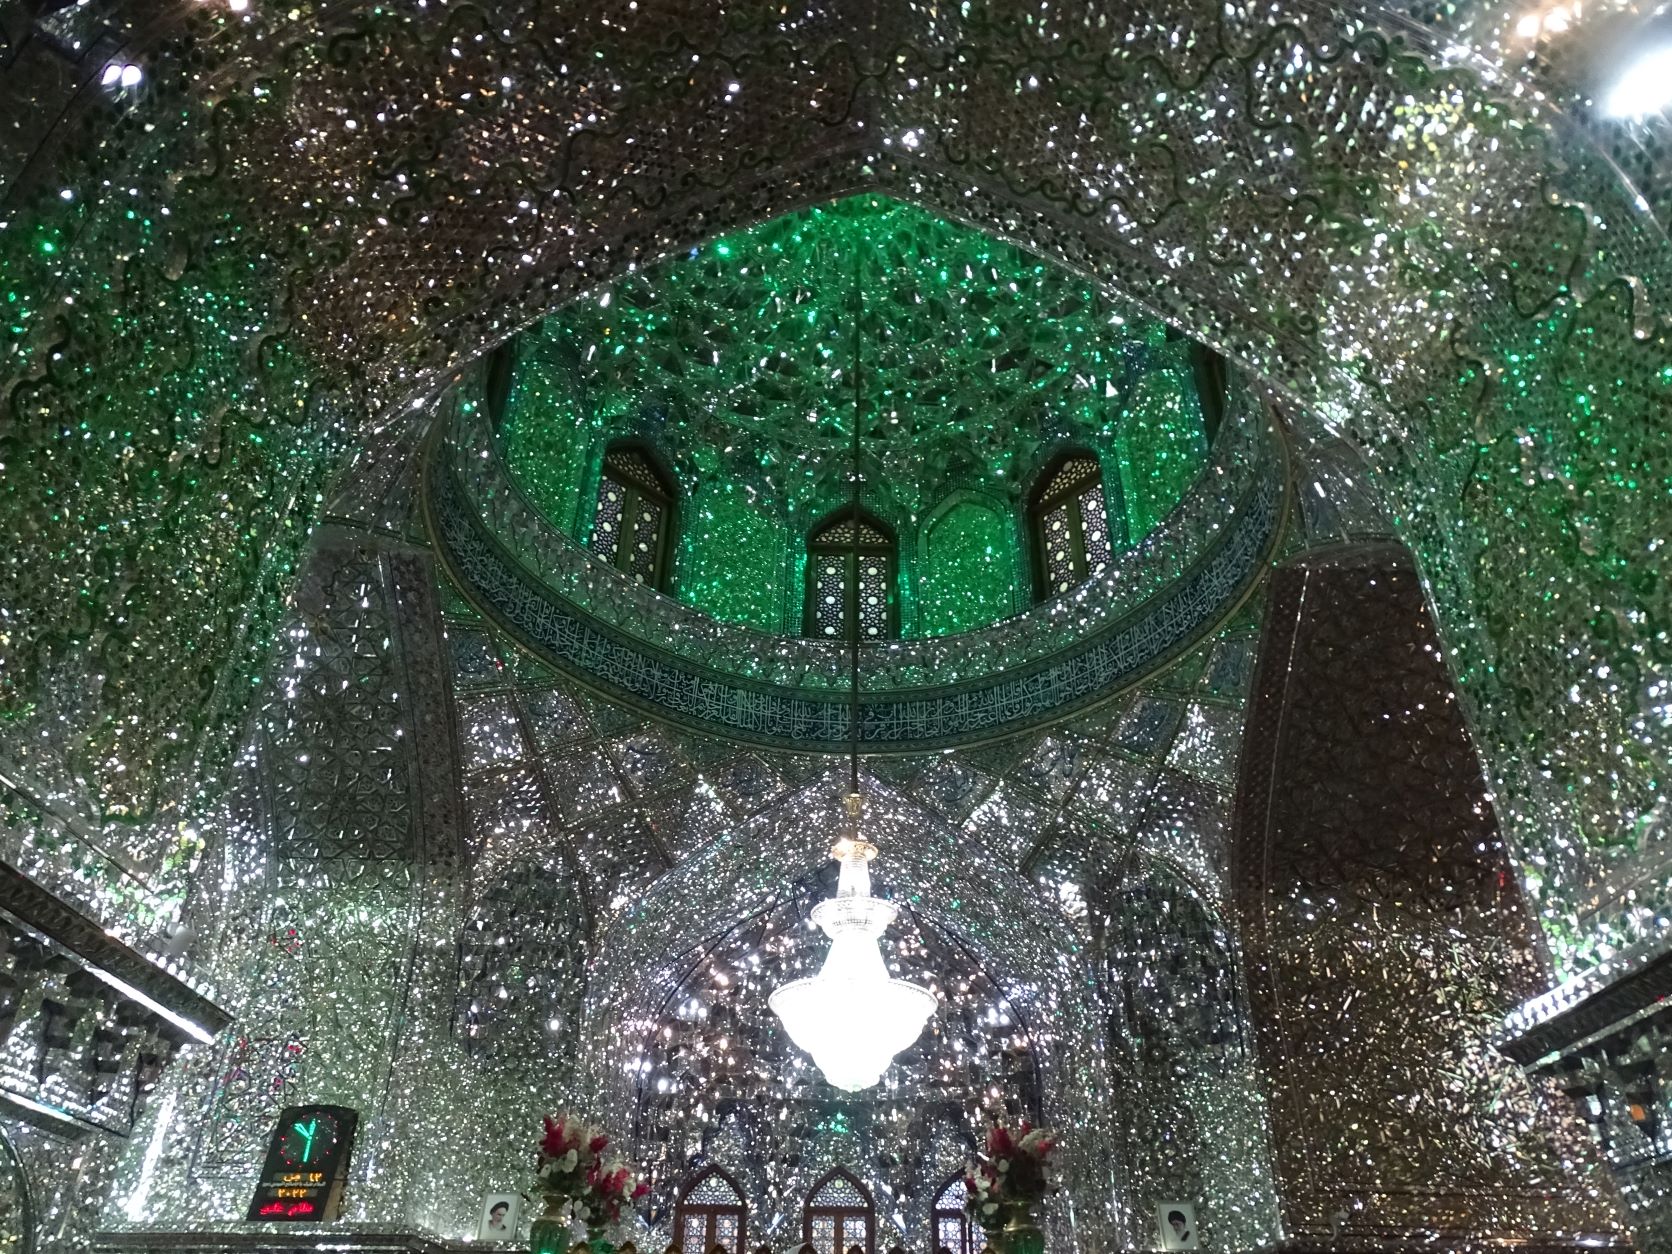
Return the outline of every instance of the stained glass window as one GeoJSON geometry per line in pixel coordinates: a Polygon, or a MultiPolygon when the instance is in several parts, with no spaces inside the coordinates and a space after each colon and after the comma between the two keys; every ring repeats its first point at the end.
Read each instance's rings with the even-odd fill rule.
{"type": "Polygon", "coordinates": [[[869,1194],[857,1178],[839,1167],[821,1179],[810,1192],[804,1219],[805,1240],[813,1244],[819,1254],[844,1254],[856,1245],[867,1254],[874,1254],[874,1208],[869,1194]]]}
{"type": "Polygon", "coordinates": [[[601,471],[591,544],[592,551],[635,580],[666,591],[670,574],[676,494],[673,484],[645,451],[632,445],[617,443],[608,449],[601,471]]]}
{"type": "Polygon", "coordinates": [[[1040,477],[1031,499],[1029,515],[1036,569],[1036,590],[1041,601],[1060,594],[1105,571],[1113,560],[1114,544],[1100,466],[1093,454],[1076,451],[1058,458],[1040,477]]]}
{"type": "Polygon", "coordinates": [[[856,615],[861,639],[880,639],[895,634],[894,594],[896,555],[894,539],[881,522],[862,512],[856,515],[850,508],[824,522],[808,539],[806,635],[835,640],[847,640],[852,616],[856,615]],[[850,579],[850,569],[857,563],[857,579],[850,579]]]}
{"type": "Polygon", "coordinates": [[[960,1175],[947,1182],[935,1199],[932,1217],[934,1236],[931,1254],[976,1254],[984,1243],[975,1239],[976,1231],[964,1210],[967,1194],[964,1178],[960,1175]]]}
{"type": "Polygon", "coordinates": [[[687,1183],[682,1191],[676,1209],[674,1230],[683,1249],[691,1254],[708,1254],[718,1245],[731,1254],[745,1254],[746,1228],[746,1205],[741,1191],[731,1177],[718,1168],[710,1168],[687,1183]]]}

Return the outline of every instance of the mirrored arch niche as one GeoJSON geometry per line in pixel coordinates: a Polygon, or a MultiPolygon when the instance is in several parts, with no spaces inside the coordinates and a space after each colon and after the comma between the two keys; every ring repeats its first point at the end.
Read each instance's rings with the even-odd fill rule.
{"type": "MultiPolygon", "coordinates": [[[[1225,851],[1212,845],[1183,859],[1168,846],[1169,823],[1146,829],[1129,845],[1112,848],[1108,830],[1096,821],[1065,823],[1031,866],[1035,874],[1066,889],[1057,904],[1083,938],[1094,979],[1114,1091],[1119,1094],[1120,1116],[1116,1125],[1138,1243],[1158,1247],[1152,1212],[1159,1201],[1194,1203],[1204,1249],[1249,1249],[1275,1240],[1280,1231],[1241,952],[1215,870],[1225,851]]],[[[1191,825],[1182,822],[1172,836],[1183,836],[1191,825]]]]}
{"type": "MultiPolygon", "coordinates": [[[[918,1042],[900,1054],[878,1087],[853,1096],[833,1090],[791,1043],[765,1001],[778,984],[817,971],[827,946],[806,925],[809,908],[832,891],[834,878],[821,866],[795,882],[772,908],[748,916],[686,958],[686,972],[651,1014],[638,1020],[631,1055],[638,1064],[632,1124],[640,1166],[655,1173],[659,1195],[704,1165],[724,1168],[748,1195],[751,1233],[780,1242],[800,1243],[800,1208],[817,1174],[843,1166],[862,1174],[873,1197],[905,1198],[929,1186],[918,1176],[924,1165],[944,1173],[936,1152],[949,1126],[973,1142],[990,1118],[1040,1120],[1041,1080],[1026,1014],[1007,997],[1001,984],[957,939],[907,905],[881,943],[884,957],[905,978],[937,990],[942,1002],[918,1042]]],[[[881,1246],[913,1236],[879,1213],[881,1246]]]]}
{"type": "MultiPolygon", "coordinates": [[[[940,1093],[930,1084],[879,1089],[865,1121],[822,1096],[815,1076],[777,1092],[774,1055],[752,1066],[757,1038],[776,1031],[763,1002],[770,986],[817,965],[825,947],[805,926],[792,929],[806,903],[828,893],[824,855],[808,837],[808,815],[838,815],[845,782],[835,768],[694,851],[611,922],[598,948],[582,1037],[587,1083],[604,1095],[607,1117],[626,1129],[668,1180],[686,1175],[693,1152],[734,1172],[770,1233],[790,1234],[806,1190],[820,1172],[843,1164],[859,1171],[878,1197],[893,1199],[878,1218],[886,1240],[926,1237],[932,1190],[958,1167],[980,1127],[967,1113],[981,1108],[972,1086],[1010,1062],[1001,1052],[1008,1038],[1024,1034],[1038,1070],[1039,1116],[1064,1132],[1063,1179],[1074,1204],[1071,1237],[1066,1203],[1053,1214],[1063,1238],[1091,1248],[1122,1240],[1132,1212],[1109,1205],[1133,1187],[1118,1124],[1124,1108],[1107,1063],[1105,992],[1086,965],[1087,940],[1059,906],[995,853],[900,789],[867,775],[867,829],[882,848],[878,884],[911,905],[896,927],[919,973],[936,964],[954,974],[981,972],[997,993],[989,1005],[896,1068],[899,1077],[937,1079],[949,1062],[971,1067],[967,1080],[951,1074],[940,1093]],[[679,1084],[677,1126],[657,1131],[679,1084]],[[964,951],[925,962],[917,948],[964,951]],[[799,1160],[761,1171],[789,1147],[799,1160]],[[776,1129],[800,1120],[794,1139],[776,1129]],[[978,1043],[986,1057],[968,1062],[978,1043]]],[[[1264,1179],[1261,1160],[1246,1165],[1254,1189],[1264,1179]]],[[[1026,1086],[1007,1077],[999,1096],[1026,1086]]],[[[1020,1100],[1006,1114],[1029,1114],[1020,1100]]]]}

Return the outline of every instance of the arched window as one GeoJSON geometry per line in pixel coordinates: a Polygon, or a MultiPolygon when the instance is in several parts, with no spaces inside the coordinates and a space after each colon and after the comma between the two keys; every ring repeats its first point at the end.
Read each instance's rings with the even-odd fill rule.
{"type": "Polygon", "coordinates": [[[844,1169],[837,1168],[820,1179],[810,1192],[804,1215],[804,1240],[811,1243],[820,1254],[845,1254],[856,1245],[867,1254],[874,1254],[874,1206],[869,1194],[857,1177],[844,1169]]]}
{"type": "Polygon", "coordinates": [[[1094,455],[1079,450],[1057,458],[1038,479],[1029,507],[1029,528],[1033,541],[1038,599],[1044,600],[1065,592],[1105,570],[1112,559],[1110,531],[1100,466],[1094,455]]]}
{"type": "Polygon", "coordinates": [[[672,482],[644,450],[632,444],[616,443],[607,450],[601,471],[591,544],[593,551],[621,572],[658,590],[666,590],[671,569],[677,492],[672,482]]]}
{"type": "Polygon", "coordinates": [[[682,1249],[690,1254],[709,1254],[715,1245],[720,1245],[730,1254],[746,1254],[746,1206],[742,1193],[730,1176],[718,1168],[710,1168],[696,1176],[685,1185],[675,1209],[674,1235],[682,1249]]]}
{"type": "Polygon", "coordinates": [[[856,614],[861,639],[883,638],[894,634],[895,616],[894,595],[896,563],[895,541],[885,524],[868,513],[847,508],[825,520],[809,535],[806,574],[806,635],[833,640],[847,640],[852,617],[856,614]],[[857,543],[857,580],[850,580],[850,568],[857,543]]]}
{"type": "Polygon", "coordinates": [[[975,1241],[975,1226],[971,1223],[965,1210],[967,1191],[963,1175],[958,1175],[949,1180],[936,1197],[932,1214],[933,1245],[930,1254],[976,1254],[984,1242],[975,1241]]]}

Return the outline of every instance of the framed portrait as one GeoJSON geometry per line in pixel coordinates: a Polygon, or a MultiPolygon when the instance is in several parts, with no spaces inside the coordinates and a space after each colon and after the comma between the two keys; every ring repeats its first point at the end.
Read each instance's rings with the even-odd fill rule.
{"type": "Polygon", "coordinates": [[[520,1214],[520,1196],[512,1193],[494,1193],[486,1196],[483,1202],[476,1235],[478,1240],[516,1241],[520,1214]]]}
{"type": "Polygon", "coordinates": [[[1194,1204],[1189,1202],[1159,1202],[1155,1207],[1158,1234],[1160,1239],[1160,1249],[1168,1251],[1200,1249],[1199,1237],[1194,1204]]]}

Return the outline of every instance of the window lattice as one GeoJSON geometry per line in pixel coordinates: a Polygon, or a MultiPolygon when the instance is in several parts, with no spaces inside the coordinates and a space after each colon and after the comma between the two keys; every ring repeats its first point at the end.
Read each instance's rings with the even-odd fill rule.
{"type": "Polygon", "coordinates": [[[1101,482],[1100,470],[1096,460],[1088,456],[1074,456],[1064,462],[1050,481],[1045,491],[1046,496],[1078,495],[1083,486],[1092,481],[1101,482]]]}
{"type": "Polygon", "coordinates": [[[888,583],[886,562],[880,557],[862,554],[859,563],[859,619],[861,635],[868,638],[879,638],[886,634],[888,617],[888,583]]]}
{"type": "Polygon", "coordinates": [[[616,551],[625,504],[626,490],[613,480],[606,478],[601,483],[593,537],[593,550],[603,556],[613,558],[616,551]]]}
{"type": "Polygon", "coordinates": [[[868,1198],[847,1176],[839,1175],[828,1179],[811,1198],[810,1205],[820,1207],[867,1209],[871,1204],[868,1198]]]}
{"type": "Polygon", "coordinates": [[[1113,560],[1113,544],[1101,472],[1097,460],[1088,454],[1071,455],[1043,479],[1034,496],[1029,519],[1039,571],[1038,586],[1042,598],[1064,593],[1106,570],[1113,560]]]}
{"type": "Polygon", "coordinates": [[[873,1251],[873,1211],[870,1198],[856,1182],[844,1172],[838,1171],[829,1176],[815,1188],[807,1203],[804,1225],[805,1239],[813,1243],[821,1254],[844,1254],[855,1245],[868,1254],[873,1251]]]}
{"type": "Polygon", "coordinates": [[[739,1220],[735,1214],[716,1214],[712,1245],[720,1245],[733,1254],[742,1254],[738,1241],[739,1220]]]}
{"type": "Polygon", "coordinates": [[[876,524],[849,514],[823,527],[808,540],[807,594],[807,634],[831,640],[846,639],[852,617],[856,615],[861,639],[880,639],[892,635],[894,574],[896,563],[893,539],[876,524]],[[858,557],[857,588],[850,588],[850,564],[857,546],[858,557]]]}
{"type": "Polygon", "coordinates": [[[1050,511],[1044,518],[1044,540],[1048,577],[1052,591],[1065,591],[1077,582],[1076,571],[1074,533],[1070,523],[1070,508],[1066,503],[1050,511]]]}
{"type": "Polygon", "coordinates": [[[724,1176],[714,1173],[703,1177],[686,1195],[687,1203],[740,1206],[744,1203],[742,1197],[724,1176]]]}
{"type": "Polygon", "coordinates": [[[980,1245],[974,1239],[975,1231],[964,1210],[967,1192],[963,1177],[959,1176],[949,1181],[935,1199],[933,1210],[934,1249],[929,1254],[975,1254],[980,1245]]]}
{"type": "Polygon", "coordinates": [[[673,488],[643,453],[631,448],[613,448],[606,454],[600,478],[591,544],[594,552],[635,581],[664,589],[671,560],[673,488]]]}
{"type": "Polygon", "coordinates": [[[1112,559],[1112,554],[1105,501],[1100,480],[1078,498],[1082,524],[1082,531],[1089,578],[1104,573],[1112,559]]]}
{"type": "Polygon", "coordinates": [[[605,469],[622,483],[634,485],[653,493],[665,492],[661,477],[642,454],[632,449],[613,449],[606,454],[605,469]]]}
{"type": "Polygon", "coordinates": [[[814,622],[816,636],[835,638],[844,635],[844,612],[846,573],[846,559],[838,555],[824,555],[816,559],[814,622]]]}
{"type": "Polygon", "coordinates": [[[870,523],[860,519],[857,524],[850,516],[832,524],[819,532],[817,539],[818,544],[847,548],[852,547],[856,539],[860,548],[886,548],[892,546],[888,536],[870,523]]]}

